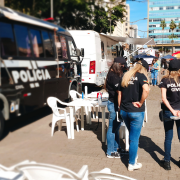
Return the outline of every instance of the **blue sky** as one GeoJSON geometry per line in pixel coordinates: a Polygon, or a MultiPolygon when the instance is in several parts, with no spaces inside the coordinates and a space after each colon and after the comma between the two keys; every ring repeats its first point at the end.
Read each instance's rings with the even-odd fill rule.
{"type": "MultiPolygon", "coordinates": [[[[130,22],[132,22],[140,19],[147,18],[147,1],[143,2],[127,1],[126,0],[126,4],[129,4],[130,6],[130,22]]],[[[137,24],[138,25],[138,29],[143,31],[147,31],[147,20],[143,20],[139,21],[133,24],[137,24]]],[[[145,32],[138,31],[138,35],[142,37],[147,37],[147,32],[143,33],[145,32]]]]}

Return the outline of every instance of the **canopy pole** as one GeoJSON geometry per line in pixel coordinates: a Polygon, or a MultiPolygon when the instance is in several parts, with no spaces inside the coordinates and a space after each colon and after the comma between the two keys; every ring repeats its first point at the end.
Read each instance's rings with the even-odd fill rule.
{"type": "MultiPolygon", "coordinates": [[[[139,48],[138,48],[130,54],[126,57],[128,57],[141,48],[140,46],[139,48]]],[[[142,47],[150,42],[152,40],[151,38],[148,42],[143,45],[142,46],[142,47]]]]}

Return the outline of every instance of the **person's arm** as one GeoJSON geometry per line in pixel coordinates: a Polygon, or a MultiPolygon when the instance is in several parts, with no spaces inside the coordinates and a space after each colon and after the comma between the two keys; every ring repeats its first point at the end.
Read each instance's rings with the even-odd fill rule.
{"type": "Polygon", "coordinates": [[[142,93],[141,100],[138,102],[133,102],[133,105],[138,108],[140,108],[143,104],[149,93],[149,85],[148,84],[144,84],[142,87],[143,91],[142,93]]]}
{"type": "Polygon", "coordinates": [[[122,92],[121,91],[117,91],[118,93],[118,107],[120,107],[121,103],[122,92]]]}
{"type": "MultiPolygon", "coordinates": [[[[167,99],[166,95],[167,89],[165,88],[161,88],[161,92],[162,100],[165,105],[171,112],[174,116],[178,116],[178,112],[180,112],[178,110],[174,110],[171,106],[168,100],[167,99]]],[[[180,113],[179,116],[180,118],[180,113]]]]}

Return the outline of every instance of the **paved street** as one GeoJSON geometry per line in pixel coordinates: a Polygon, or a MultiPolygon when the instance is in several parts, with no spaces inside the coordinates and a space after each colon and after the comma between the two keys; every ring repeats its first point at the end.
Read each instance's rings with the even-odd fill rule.
{"type": "MultiPolygon", "coordinates": [[[[53,137],[50,136],[51,126],[51,120],[52,116],[49,108],[45,108],[30,115],[24,116],[15,120],[14,121],[19,121],[17,125],[13,125],[13,121],[9,123],[10,131],[6,131],[5,137],[3,139],[0,143],[0,163],[6,166],[10,166],[26,159],[43,163],[48,163],[65,167],[77,172],[78,172],[83,165],[87,164],[90,172],[94,171],[98,171],[106,167],[110,168],[112,172],[132,177],[141,180],[153,179],[156,180],[176,180],[180,180],[180,170],[177,164],[179,157],[180,146],[175,128],[174,129],[174,137],[172,145],[172,163],[171,161],[172,171],[166,171],[158,165],[159,161],[163,158],[164,151],[164,136],[163,123],[159,121],[158,115],[160,108],[160,89],[157,87],[151,87],[150,94],[147,101],[148,113],[148,122],[142,130],[138,153],[139,157],[138,161],[142,163],[143,165],[142,169],[132,172],[127,172],[128,156],[125,156],[121,159],[108,159],[105,154],[106,152],[106,145],[101,142],[101,118],[99,127],[97,131],[95,131],[97,124],[97,120],[92,119],[92,125],[85,125],[85,131],[81,131],[78,133],[75,129],[75,140],[69,140],[67,139],[65,122],[63,125],[62,131],[56,131],[53,137]]],[[[120,141],[123,148],[124,146],[124,141],[120,141]]],[[[107,118],[105,122],[108,122],[107,118]]],[[[80,120],[79,125],[80,127],[80,120]]]]}

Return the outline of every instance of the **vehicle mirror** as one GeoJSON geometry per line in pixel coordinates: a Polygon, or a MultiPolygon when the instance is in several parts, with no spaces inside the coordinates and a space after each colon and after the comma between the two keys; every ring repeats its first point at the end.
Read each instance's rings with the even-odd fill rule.
{"type": "Polygon", "coordinates": [[[80,56],[81,54],[80,50],[77,48],[76,47],[77,56],[80,56]]]}
{"type": "Polygon", "coordinates": [[[84,57],[84,48],[81,48],[81,57],[84,57]]]}

